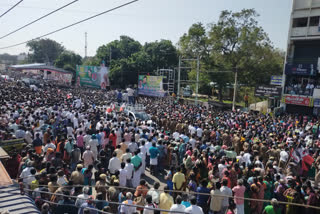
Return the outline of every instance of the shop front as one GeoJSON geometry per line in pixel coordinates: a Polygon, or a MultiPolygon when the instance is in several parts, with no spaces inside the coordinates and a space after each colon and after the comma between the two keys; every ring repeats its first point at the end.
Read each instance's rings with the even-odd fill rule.
{"type": "Polygon", "coordinates": [[[282,99],[282,102],[286,104],[286,110],[288,113],[303,114],[311,115],[314,113],[313,110],[313,104],[314,100],[312,98],[306,97],[289,95],[285,95],[282,99]]]}

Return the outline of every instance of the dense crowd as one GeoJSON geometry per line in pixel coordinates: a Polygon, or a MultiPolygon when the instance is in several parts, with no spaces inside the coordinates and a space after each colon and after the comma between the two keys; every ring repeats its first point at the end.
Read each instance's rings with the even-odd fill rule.
{"type": "Polygon", "coordinates": [[[88,89],[46,87],[33,90],[16,82],[1,82],[0,93],[0,141],[23,138],[27,144],[21,150],[11,151],[11,158],[4,163],[12,179],[18,179],[21,184],[21,190],[34,199],[41,213],[95,213],[104,212],[125,214],[140,213],[160,213],[157,209],[167,210],[171,213],[248,213],[256,214],[291,213],[316,213],[320,211],[312,206],[320,206],[320,197],[317,186],[320,180],[319,163],[319,126],[317,118],[300,115],[283,115],[277,118],[267,115],[236,111],[221,111],[210,107],[189,105],[170,98],[153,98],[139,97],[136,102],[145,106],[145,110],[152,116],[150,121],[134,121],[121,109],[116,108],[116,102],[122,102],[119,96],[119,92],[88,89]],[[146,183],[150,178],[147,172],[161,180],[164,185],[158,182],[146,183]],[[280,203],[287,202],[309,205],[305,207],[280,203]]]}

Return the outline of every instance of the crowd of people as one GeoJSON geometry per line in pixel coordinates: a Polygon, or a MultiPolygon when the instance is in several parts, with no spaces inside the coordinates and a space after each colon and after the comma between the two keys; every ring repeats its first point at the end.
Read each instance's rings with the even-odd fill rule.
{"type": "Polygon", "coordinates": [[[118,213],[122,214],[145,213],[214,213],[291,214],[304,212],[312,214],[319,212],[320,198],[318,184],[320,180],[319,137],[319,124],[317,118],[298,115],[283,115],[277,118],[267,115],[237,111],[223,111],[200,105],[189,105],[170,98],[154,98],[140,97],[134,101],[145,106],[145,111],[151,115],[151,121],[134,121],[123,112],[115,108],[116,103],[122,101],[116,92],[89,89],[69,88],[60,89],[54,86],[40,88],[35,91],[16,82],[1,82],[0,90],[0,141],[23,138],[26,143],[22,150],[10,150],[11,158],[4,163],[11,178],[20,181],[21,191],[33,198],[41,213],[118,213]],[[158,178],[161,182],[149,182],[152,177],[158,178]],[[294,206],[294,202],[306,206],[294,206]]]}

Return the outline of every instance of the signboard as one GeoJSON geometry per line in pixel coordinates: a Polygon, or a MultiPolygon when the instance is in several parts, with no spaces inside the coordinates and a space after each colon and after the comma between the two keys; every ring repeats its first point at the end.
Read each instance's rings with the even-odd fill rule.
{"type": "Polygon", "coordinates": [[[105,68],[104,61],[101,66],[80,66],[78,65],[76,69],[76,83],[78,87],[82,86],[98,88],[104,89],[110,85],[108,74],[109,74],[109,70],[106,66],[105,68]]]}
{"type": "Polygon", "coordinates": [[[138,82],[138,94],[142,95],[160,97],[164,97],[166,93],[163,89],[163,76],[153,76],[143,75],[139,75],[138,82]]]}
{"type": "Polygon", "coordinates": [[[9,152],[13,150],[20,149],[22,149],[24,144],[25,144],[25,142],[23,138],[18,138],[20,139],[14,139],[10,140],[0,141],[0,145],[5,151],[9,152]]]}
{"type": "Polygon", "coordinates": [[[286,64],[285,69],[285,74],[288,75],[294,75],[311,76],[315,76],[317,73],[317,65],[313,64],[296,64],[292,65],[286,64]]]}
{"type": "Polygon", "coordinates": [[[255,89],[255,96],[260,97],[258,96],[267,97],[280,97],[281,95],[282,89],[281,87],[269,86],[257,86],[255,89]]]}
{"type": "Polygon", "coordinates": [[[312,106],[316,107],[320,107],[320,99],[314,99],[314,105],[312,106]]]}
{"type": "Polygon", "coordinates": [[[271,76],[271,79],[270,84],[273,85],[277,85],[281,86],[283,81],[283,76],[271,76]]]}
{"type": "Polygon", "coordinates": [[[307,97],[291,96],[285,96],[282,101],[287,104],[299,105],[303,106],[307,106],[312,107],[313,105],[313,99],[307,97]]]}

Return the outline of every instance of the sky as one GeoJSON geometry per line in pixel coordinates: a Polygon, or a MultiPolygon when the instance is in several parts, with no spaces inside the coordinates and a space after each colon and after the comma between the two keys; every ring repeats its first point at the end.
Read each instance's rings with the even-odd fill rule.
{"type": "MultiPolygon", "coordinates": [[[[165,39],[171,40],[175,45],[183,34],[187,32],[190,26],[195,23],[200,22],[206,26],[210,23],[217,22],[221,11],[225,10],[240,11],[244,8],[254,8],[260,15],[258,19],[259,24],[266,31],[275,47],[285,50],[288,36],[290,14],[292,5],[292,0],[139,0],[139,1],[127,6],[103,15],[65,30],[46,37],[54,40],[61,44],[67,49],[84,56],[85,32],[87,32],[88,37],[88,56],[94,56],[98,47],[117,39],[122,35],[127,35],[142,43],[165,39]]],[[[130,1],[131,0],[79,0],[79,1],[32,25],[3,39],[0,39],[0,48],[11,45],[27,41],[88,17],[120,5],[130,1]]],[[[0,18],[0,37],[68,3],[74,0],[25,0],[4,16],[0,18]]],[[[25,45],[21,45],[16,47],[5,49],[0,49],[0,53],[18,54],[22,52],[29,52],[25,45]]],[[[20,0],[0,0],[0,15],[4,12],[20,0]]]]}

